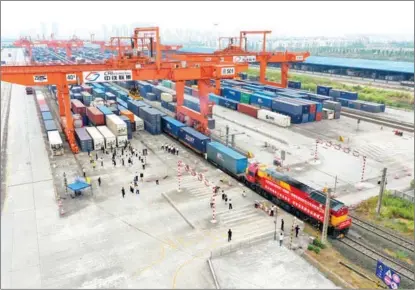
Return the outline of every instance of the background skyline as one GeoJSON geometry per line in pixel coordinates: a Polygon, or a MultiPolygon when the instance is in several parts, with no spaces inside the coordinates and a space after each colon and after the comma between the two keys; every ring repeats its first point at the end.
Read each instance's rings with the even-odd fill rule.
{"type": "Polygon", "coordinates": [[[240,30],[272,30],[272,37],[344,37],[350,35],[378,35],[389,36],[396,40],[414,40],[414,1],[365,2],[325,2],[321,1],[307,2],[265,2],[261,1],[243,2],[222,1],[218,2],[186,2],[182,1],[172,2],[130,2],[126,1],[108,2],[96,2],[88,1],[82,2],[68,1],[62,2],[28,1],[26,2],[1,2],[1,34],[3,38],[25,35],[37,35],[49,38],[52,31],[60,38],[66,38],[75,35],[83,39],[89,39],[92,32],[96,39],[108,38],[116,33],[122,35],[132,32],[131,28],[135,26],[159,26],[162,32],[167,31],[174,34],[192,34],[197,32],[224,36],[235,35],[240,30]]]}

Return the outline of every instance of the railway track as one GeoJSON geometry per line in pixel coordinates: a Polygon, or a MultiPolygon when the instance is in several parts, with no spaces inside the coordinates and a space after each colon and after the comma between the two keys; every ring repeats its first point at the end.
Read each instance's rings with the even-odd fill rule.
{"type": "Polygon", "coordinates": [[[340,240],[340,241],[346,245],[350,247],[356,251],[376,261],[381,260],[384,262],[399,274],[413,282],[415,281],[414,276],[413,270],[407,267],[395,259],[389,257],[383,254],[356,240],[347,236],[340,240]]]}
{"type": "Polygon", "coordinates": [[[397,245],[401,246],[403,248],[412,252],[415,252],[414,247],[414,242],[400,236],[392,232],[385,229],[379,227],[368,222],[358,218],[355,216],[350,215],[353,219],[353,225],[359,226],[360,227],[369,232],[373,233],[378,236],[384,239],[392,242],[397,245]]]}
{"type": "Polygon", "coordinates": [[[374,114],[367,113],[352,109],[342,107],[342,110],[341,115],[356,119],[360,119],[363,121],[369,122],[381,125],[382,126],[392,127],[392,128],[412,133],[415,131],[414,129],[414,125],[413,123],[405,122],[379,116],[375,116],[374,114]]]}

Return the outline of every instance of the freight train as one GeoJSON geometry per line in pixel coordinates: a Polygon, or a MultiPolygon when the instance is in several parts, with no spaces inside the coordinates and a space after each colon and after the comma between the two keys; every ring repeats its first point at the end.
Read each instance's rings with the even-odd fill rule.
{"type": "MultiPolygon", "coordinates": [[[[203,156],[207,161],[247,186],[262,196],[295,215],[299,218],[308,222],[321,229],[324,221],[326,198],[324,193],[296,180],[265,165],[258,163],[249,163],[246,157],[228,147],[217,142],[211,141],[209,137],[204,135],[169,116],[163,116],[161,122],[163,131],[189,148],[198,154],[203,156]]],[[[336,238],[342,235],[346,235],[352,223],[352,219],[348,216],[348,207],[339,201],[331,198],[330,205],[330,216],[328,232],[331,237],[336,238]]]]}

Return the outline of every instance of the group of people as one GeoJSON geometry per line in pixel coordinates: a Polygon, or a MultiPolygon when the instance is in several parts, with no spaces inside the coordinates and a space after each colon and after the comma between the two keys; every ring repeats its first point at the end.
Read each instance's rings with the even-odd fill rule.
{"type": "Polygon", "coordinates": [[[174,155],[179,155],[179,149],[173,146],[168,144],[165,144],[161,146],[161,149],[166,151],[166,152],[170,153],[174,155]]]}
{"type": "Polygon", "coordinates": [[[223,189],[222,192],[222,200],[226,201],[225,202],[225,206],[227,204],[229,204],[229,210],[233,209],[232,202],[231,198],[228,198],[228,196],[224,191],[223,189]]]}
{"type": "MultiPolygon", "coordinates": [[[[142,183],[143,181],[144,183],[143,177],[144,179],[144,173],[140,173],[140,177],[138,174],[138,172],[136,172],[134,176],[133,181],[129,184],[130,192],[130,193],[134,194],[140,194],[140,191],[138,185],[139,177],[142,183]]],[[[122,187],[121,192],[123,198],[125,198],[125,189],[126,188],[122,187]]]]}

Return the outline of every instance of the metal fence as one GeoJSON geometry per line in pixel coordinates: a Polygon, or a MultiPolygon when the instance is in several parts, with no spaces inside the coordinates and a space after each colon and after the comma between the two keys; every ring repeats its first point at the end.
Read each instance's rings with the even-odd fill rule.
{"type": "Polygon", "coordinates": [[[405,192],[400,191],[396,190],[392,190],[391,193],[392,195],[409,201],[413,203],[414,203],[415,200],[414,195],[414,190],[409,190],[405,192]]]}

